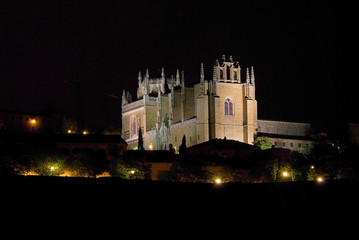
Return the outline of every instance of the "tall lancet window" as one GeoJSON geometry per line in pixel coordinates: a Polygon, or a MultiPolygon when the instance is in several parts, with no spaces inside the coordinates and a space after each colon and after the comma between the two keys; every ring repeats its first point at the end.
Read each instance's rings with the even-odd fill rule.
{"type": "Polygon", "coordinates": [[[233,112],[233,104],[230,99],[226,99],[225,103],[224,104],[225,115],[234,115],[233,112]]]}
{"type": "Polygon", "coordinates": [[[136,135],[137,133],[137,122],[136,118],[133,118],[132,127],[132,135],[136,135]]]}

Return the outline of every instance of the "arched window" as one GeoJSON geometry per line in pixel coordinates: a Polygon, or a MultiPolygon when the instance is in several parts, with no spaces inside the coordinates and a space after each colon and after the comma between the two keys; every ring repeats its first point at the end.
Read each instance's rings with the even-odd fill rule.
{"type": "Polygon", "coordinates": [[[225,103],[224,104],[224,109],[225,115],[234,115],[233,112],[233,104],[230,99],[226,99],[225,103]]]}
{"type": "Polygon", "coordinates": [[[137,133],[137,122],[136,118],[133,118],[132,127],[132,135],[136,135],[137,133]]]}

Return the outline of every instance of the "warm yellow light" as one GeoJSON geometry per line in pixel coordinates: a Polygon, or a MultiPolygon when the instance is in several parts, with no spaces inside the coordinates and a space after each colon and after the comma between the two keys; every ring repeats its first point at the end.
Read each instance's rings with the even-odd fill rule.
{"type": "Polygon", "coordinates": [[[311,165],[311,169],[314,169],[315,168],[314,165],[311,165]]]}
{"type": "Polygon", "coordinates": [[[54,167],[50,167],[50,169],[52,172],[55,168],[54,167]]]}
{"type": "Polygon", "coordinates": [[[151,150],[153,149],[153,145],[151,143],[149,146],[150,151],[151,150]]]}
{"type": "Polygon", "coordinates": [[[223,181],[219,178],[215,179],[215,181],[216,184],[221,184],[222,182],[223,181]]]}
{"type": "Polygon", "coordinates": [[[26,176],[30,176],[39,175],[37,173],[30,171],[26,171],[26,173],[25,171],[23,175],[26,176]]]}
{"type": "Polygon", "coordinates": [[[133,174],[136,172],[133,170],[131,170],[130,173],[133,174]]]}
{"type": "Polygon", "coordinates": [[[317,182],[323,182],[323,178],[322,177],[318,177],[317,180],[317,182]]]}
{"type": "Polygon", "coordinates": [[[85,130],[84,132],[83,130],[83,135],[87,135],[88,133],[89,132],[85,130]]]}
{"type": "Polygon", "coordinates": [[[72,130],[70,128],[67,132],[70,134],[71,132],[72,134],[72,130]]]}
{"type": "Polygon", "coordinates": [[[32,119],[31,122],[31,124],[36,124],[36,119],[32,119]]]}
{"type": "Polygon", "coordinates": [[[290,176],[289,175],[287,171],[285,171],[284,173],[283,171],[283,176],[286,177],[290,176]]]}

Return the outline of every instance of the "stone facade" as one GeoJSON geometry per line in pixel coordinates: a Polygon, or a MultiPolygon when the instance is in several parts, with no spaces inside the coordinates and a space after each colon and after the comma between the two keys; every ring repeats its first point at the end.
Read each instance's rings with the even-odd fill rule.
{"type": "Polygon", "coordinates": [[[182,137],[186,135],[186,143],[188,147],[216,138],[223,138],[235,140],[249,144],[253,144],[257,128],[257,102],[255,98],[255,80],[253,67],[246,68],[245,77],[242,81],[241,67],[238,62],[234,62],[232,58],[226,59],[224,55],[221,61],[217,60],[211,69],[212,77],[205,79],[203,63],[200,67],[200,80],[194,84],[185,85],[184,72],[177,71],[174,77],[166,78],[164,68],[162,68],[161,77],[151,78],[147,69],[143,77],[140,71],[138,78],[137,100],[132,102],[131,95],[124,91],[122,98],[122,135],[129,145],[129,150],[137,145],[139,127],[142,131],[145,149],[166,150],[171,143],[177,150],[182,143],[182,137]]]}
{"type": "Polygon", "coordinates": [[[258,120],[258,132],[261,133],[274,134],[278,135],[299,136],[303,137],[305,136],[309,136],[310,134],[310,124],[308,123],[288,122],[282,121],[260,120],[258,120]]]}
{"type": "Polygon", "coordinates": [[[313,147],[314,141],[311,135],[311,128],[309,123],[288,122],[282,121],[258,120],[258,129],[257,136],[264,136],[268,137],[272,144],[276,148],[283,148],[298,151],[303,147],[313,147]]]}

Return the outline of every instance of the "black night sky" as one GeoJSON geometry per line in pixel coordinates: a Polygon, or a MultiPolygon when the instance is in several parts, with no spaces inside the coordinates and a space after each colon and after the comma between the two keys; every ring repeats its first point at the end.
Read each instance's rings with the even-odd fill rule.
{"type": "Polygon", "coordinates": [[[83,84],[83,109],[87,124],[121,127],[120,100],[109,96],[104,93],[121,96],[123,89],[129,89],[134,97],[136,93],[138,71],[149,69],[150,77],[159,77],[161,67],[165,67],[166,77],[175,74],[176,68],[185,70],[186,83],[197,81],[199,77],[200,62],[204,62],[206,75],[211,76],[213,63],[224,54],[238,60],[242,68],[253,65],[255,69],[259,119],[266,119],[311,122],[317,128],[332,128],[346,122],[359,120],[356,81],[358,81],[357,56],[355,51],[357,26],[355,20],[354,1],[343,2],[321,1],[208,1],[135,1],[12,1],[2,0],[0,6],[0,110],[35,111],[46,109],[74,112],[75,88],[71,82],[78,72],[83,84]]]}

